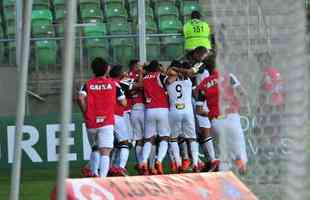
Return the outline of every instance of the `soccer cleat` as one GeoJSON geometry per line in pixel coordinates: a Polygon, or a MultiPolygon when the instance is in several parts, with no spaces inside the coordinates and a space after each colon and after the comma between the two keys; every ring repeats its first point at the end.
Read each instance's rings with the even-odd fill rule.
{"type": "Polygon", "coordinates": [[[84,177],[93,177],[93,175],[91,170],[87,165],[81,168],[81,172],[84,177]]]}
{"type": "Polygon", "coordinates": [[[192,172],[195,173],[199,173],[200,171],[200,167],[197,165],[192,167],[192,172]]]}
{"type": "Polygon", "coordinates": [[[182,161],[182,165],[183,171],[184,171],[188,170],[190,167],[191,163],[189,159],[185,159],[182,161]]]}
{"type": "Polygon", "coordinates": [[[153,167],[149,169],[149,174],[152,175],[158,175],[157,170],[153,167]]]}
{"type": "Polygon", "coordinates": [[[120,166],[118,169],[118,176],[128,176],[128,172],[126,168],[122,168],[120,166]]]}
{"type": "Polygon", "coordinates": [[[157,160],[156,159],[155,165],[155,169],[156,169],[158,174],[160,175],[164,174],[163,166],[161,162],[157,160]]]}
{"type": "Polygon", "coordinates": [[[119,168],[116,166],[111,166],[109,170],[109,176],[117,176],[119,172],[119,168]]]}
{"type": "Polygon", "coordinates": [[[210,167],[209,172],[218,172],[219,171],[220,161],[221,160],[215,159],[211,161],[211,169],[210,167]]]}
{"type": "Polygon", "coordinates": [[[148,167],[147,163],[140,163],[139,166],[139,174],[142,175],[149,175],[148,167]]]}
{"type": "Polygon", "coordinates": [[[235,164],[238,169],[239,173],[241,174],[245,174],[246,172],[246,164],[242,161],[244,160],[239,159],[237,160],[235,160],[235,164]]]}
{"type": "Polygon", "coordinates": [[[203,161],[199,160],[198,162],[198,166],[199,170],[202,170],[206,168],[206,165],[203,161]]]}
{"type": "Polygon", "coordinates": [[[177,172],[178,168],[176,162],[173,161],[169,163],[170,167],[170,170],[172,174],[178,173],[177,172]]]}

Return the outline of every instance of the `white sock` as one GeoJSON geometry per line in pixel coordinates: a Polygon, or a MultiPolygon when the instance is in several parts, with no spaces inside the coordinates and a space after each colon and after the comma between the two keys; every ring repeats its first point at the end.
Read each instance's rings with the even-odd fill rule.
{"type": "Polygon", "coordinates": [[[180,145],[181,155],[182,153],[182,159],[184,159],[185,161],[185,159],[189,160],[189,156],[187,143],[186,142],[182,142],[180,145]]]}
{"type": "Polygon", "coordinates": [[[123,168],[123,170],[126,166],[128,159],[129,153],[129,149],[127,148],[121,148],[120,151],[119,156],[120,158],[119,163],[119,167],[123,168]]]}
{"type": "Polygon", "coordinates": [[[175,162],[176,161],[174,157],[173,152],[171,147],[169,147],[168,150],[168,155],[171,162],[175,162]]]}
{"type": "Polygon", "coordinates": [[[106,177],[108,173],[110,166],[109,167],[110,161],[110,157],[105,155],[101,155],[100,160],[100,177],[106,177]]]}
{"type": "Polygon", "coordinates": [[[192,157],[192,161],[194,166],[197,166],[198,165],[199,153],[199,147],[197,142],[196,141],[192,141],[190,144],[190,146],[192,157]]]}
{"type": "Polygon", "coordinates": [[[143,147],[142,158],[142,162],[147,162],[147,161],[149,157],[151,152],[152,144],[151,142],[146,142],[143,147]]]}
{"type": "Polygon", "coordinates": [[[149,158],[149,168],[154,168],[155,167],[156,153],[156,145],[152,145],[151,150],[151,152],[149,158]]]}
{"type": "Polygon", "coordinates": [[[170,142],[169,145],[170,143],[170,148],[174,157],[175,160],[178,167],[182,165],[182,161],[181,160],[179,147],[177,142],[170,142]]]}
{"type": "Polygon", "coordinates": [[[204,144],[203,142],[203,147],[205,154],[207,153],[211,161],[215,159],[215,152],[213,143],[213,139],[210,137],[205,140],[207,140],[204,144]]]}
{"type": "Polygon", "coordinates": [[[117,165],[119,161],[119,149],[118,148],[114,148],[111,155],[110,165],[113,166],[113,165],[117,165]]]}
{"type": "Polygon", "coordinates": [[[144,147],[140,145],[136,145],[135,148],[136,156],[138,163],[141,163],[143,159],[142,156],[143,148],[144,147]]]}
{"type": "Polygon", "coordinates": [[[95,151],[91,153],[90,160],[90,166],[92,173],[92,174],[97,176],[99,175],[98,172],[100,161],[100,155],[98,151],[95,151]]]}
{"type": "Polygon", "coordinates": [[[166,155],[168,148],[168,142],[166,141],[161,141],[159,144],[157,158],[158,161],[162,162],[166,155]]]}

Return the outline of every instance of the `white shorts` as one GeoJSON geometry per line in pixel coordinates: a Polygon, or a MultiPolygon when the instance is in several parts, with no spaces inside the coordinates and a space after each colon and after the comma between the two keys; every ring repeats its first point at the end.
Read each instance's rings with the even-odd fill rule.
{"type": "Polygon", "coordinates": [[[240,159],[244,161],[245,162],[247,162],[247,156],[245,140],[244,134],[241,125],[240,119],[240,115],[237,113],[227,114],[226,118],[222,119],[216,119],[212,120],[212,127],[216,135],[223,134],[225,137],[225,144],[227,145],[227,149],[228,155],[232,160],[240,159]]]}
{"type": "Polygon", "coordinates": [[[141,140],[143,139],[144,129],[144,115],[145,109],[144,111],[144,106],[142,103],[141,106],[142,107],[134,106],[131,112],[131,118],[133,134],[133,140],[138,141],[136,140],[141,140]]]}
{"type": "Polygon", "coordinates": [[[170,110],[169,115],[169,119],[171,131],[171,137],[173,138],[182,137],[190,139],[196,139],[195,120],[193,112],[193,110],[177,110],[173,109],[175,110],[170,110]]]}
{"type": "Polygon", "coordinates": [[[208,117],[203,116],[196,114],[197,119],[198,123],[198,127],[201,128],[211,128],[211,123],[208,117]]]}
{"type": "Polygon", "coordinates": [[[150,109],[146,109],[145,116],[145,131],[144,138],[146,138],[147,139],[152,137],[158,135],[161,137],[168,136],[169,138],[170,134],[169,117],[169,112],[168,108],[154,108],[150,109]]]}
{"type": "Polygon", "coordinates": [[[129,136],[128,129],[126,122],[125,117],[120,117],[122,116],[115,115],[115,123],[114,130],[116,138],[118,142],[122,142],[128,140],[129,140],[129,136]]]}
{"type": "Polygon", "coordinates": [[[129,136],[129,140],[133,140],[133,132],[131,118],[131,112],[127,112],[125,113],[124,114],[124,119],[127,126],[128,131],[127,129],[127,131],[129,136]]]}
{"type": "Polygon", "coordinates": [[[102,128],[87,129],[87,131],[89,143],[91,146],[98,145],[99,148],[113,148],[114,140],[114,129],[113,125],[107,125],[109,126],[100,127],[102,128]]]}

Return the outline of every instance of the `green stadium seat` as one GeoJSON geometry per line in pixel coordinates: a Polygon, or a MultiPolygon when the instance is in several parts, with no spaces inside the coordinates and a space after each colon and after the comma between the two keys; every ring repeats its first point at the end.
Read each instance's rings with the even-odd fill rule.
{"type": "Polygon", "coordinates": [[[55,11],[55,22],[58,23],[64,23],[65,19],[65,17],[66,11],[63,9],[58,9],[56,10],[55,11]]]}
{"type": "Polygon", "coordinates": [[[65,0],[53,0],[53,3],[55,11],[61,10],[65,10],[65,0]]]}
{"type": "Polygon", "coordinates": [[[52,20],[52,15],[51,11],[47,10],[34,10],[32,13],[32,25],[37,24],[52,24],[53,18],[52,20]]]}
{"type": "Polygon", "coordinates": [[[13,23],[7,23],[7,28],[6,26],[7,30],[7,34],[8,38],[14,38],[16,33],[16,27],[15,22],[11,22],[13,23]]]}
{"type": "Polygon", "coordinates": [[[107,31],[106,24],[102,23],[98,23],[94,26],[88,26],[83,28],[83,35],[86,37],[101,37],[105,35],[107,35],[107,31]]]}
{"type": "Polygon", "coordinates": [[[165,20],[161,20],[159,23],[159,29],[161,33],[177,33],[182,31],[182,23],[176,18],[174,19],[168,20],[170,19],[165,20]]]}
{"type": "Polygon", "coordinates": [[[49,0],[33,0],[33,10],[42,10],[49,9],[50,5],[49,4],[49,0]]]}
{"type": "MultiPolygon", "coordinates": [[[[156,33],[158,32],[157,25],[154,19],[148,18],[146,20],[146,32],[149,33],[156,33]]],[[[139,29],[139,25],[137,19],[133,22],[133,33],[137,33],[139,29]]]]}
{"type": "MultiPolygon", "coordinates": [[[[135,19],[137,19],[138,15],[138,8],[137,4],[132,4],[129,10],[131,11],[129,12],[131,17],[135,19]]],[[[152,7],[151,7],[147,5],[146,7],[146,11],[145,14],[146,18],[150,18],[154,19],[154,13],[152,7]]]]}
{"type": "Polygon", "coordinates": [[[14,10],[15,8],[15,6],[16,0],[3,0],[2,3],[3,3],[3,7],[5,11],[10,10],[14,10]]]}
{"type": "Polygon", "coordinates": [[[180,57],[184,54],[184,42],[183,38],[175,36],[171,36],[167,37],[163,37],[162,40],[162,45],[164,49],[164,53],[167,59],[169,60],[176,59],[180,57]]]}
{"type": "Polygon", "coordinates": [[[12,42],[8,42],[8,43],[7,47],[6,52],[8,52],[8,63],[11,65],[15,65],[16,63],[16,45],[14,41],[12,42]]]}
{"type": "Polygon", "coordinates": [[[86,50],[88,63],[91,63],[93,59],[97,57],[101,57],[109,61],[110,61],[109,48],[109,43],[107,39],[91,38],[93,39],[85,39],[84,44],[84,46],[86,50]]]}
{"type": "Polygon", "coordinates": [[[135,46],[133,40],[130,38],[112,38],[111,40],[111,44],[113,61],[116,62],[117,62],[125,66],[129,63],[130,60],[136,57],[135,52],[135,46]]]}
{"type": "Polygon", "coordinates": [[[158,60],[160,58],[161,50],[160,46],[160,42],[159,38],[155,37],[146,37],[146,44],[147,56],[147,60],[158,60]]]}
{"type": "Polygon", "coordinates": [[[16,13],[15,10],[5,10],[4,13],[4,17],[6,24],[15,22],[16,17],[16,13]]]}
{"type": "Polygon", "coordinates": [[[107,25],[109,33],[110,34],[128,34],[129,32],[129,25],[127,21],[128,20],[126,20],[122,18],[112,18],[108,21],[107,25]]]}
{"type": "Polygon", "coordinates": [[[181,15],[184,21],[188,21],[186,20],[190,19],[190,16],[193,11],[201,11],[201,8],[199,2],[195,1],[182,1],[181,4],[180,9],[181,15]]]}
{"type": "MultiPolygon", "coordinates": [[[[64,28],[64,24],[62,22],[61,24],[57,24],[56,27],[56,32],[58,37],[64,37],[65,32],[64,28]]],[[[79,36],[79,31],[78,30],[80,29],[77,29],[76,34],[76,36],[79,36]]]]}
{"type": "Polygon", "coordinates": [[[112,18],[125,18],[127,20],[128,15],[127,14],[125,8],[123,7],[111,6],[113,7],[107,7],[106,12],[107,19],[108,21],[112,18]]]}
{"type": "Polygon", "coordinates": [[[54,65],[56,64],[57,52],[57,45],[55,40],[44,40],[42,41],[36,41],[34,46],[35,48],[35,66],[39,67],[40,68],[43,66],[54,65]]]}
{"type": "Polygon", "coordinates": [[[155,8],[155,13],[159,19],[161,19],[166,16],[173,16],[178,17],[178,10],[175,4],[171,2],[161,2],[163,3],[158,3],[158,4],[155,8]]]}
{"type": "Polygon", "coordinates": [[[106,0],[104,1],[105,3],[106,8],[111,7],[124,7],[124,3],[123,0],[106,0]]]}
{"type": "Polygon", "coordinates": [[[79,3],[80,9],[81,11],[85,9],[100,9],[101,7],[101,5],[100,0],[80,0],[79,3]]]}
{"type": "Polygon", "coordinates": [[[92,8],[90,9],[83,9],[81,12],[81,18],[84,23],[92,23],[101,22],[103,21],[103,17],[102,10],[98,8],[92,8]]]}
{"type": "Polygon", "coordinates": [[[37,25],[32,25],[32,37],[55,37],[55,34],[54,27],[50,24],[43,25],[39,24],[35,24],[37,25]]]}

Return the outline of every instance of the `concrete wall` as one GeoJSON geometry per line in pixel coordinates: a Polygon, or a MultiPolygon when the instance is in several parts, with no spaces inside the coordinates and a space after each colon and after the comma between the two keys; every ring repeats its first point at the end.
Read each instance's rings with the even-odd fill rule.
{"type": "Polygon", "coordinates": [[[17,94],[17,71],[15,67],[0,67],[0,116],[10,116],[15,115],[16,110],[17,94]]]}

